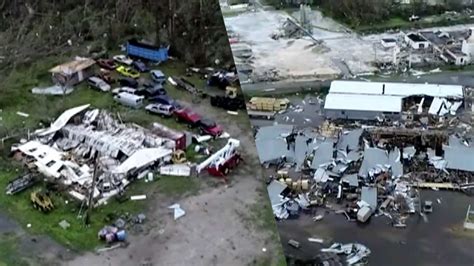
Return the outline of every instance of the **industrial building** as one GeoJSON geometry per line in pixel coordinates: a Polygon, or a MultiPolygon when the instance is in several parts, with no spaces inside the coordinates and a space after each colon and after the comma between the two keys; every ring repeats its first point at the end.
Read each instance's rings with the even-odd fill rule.
{"type": "Polygon", "coordinates": [[[459,85],[417,84],[405,83],[394,83],[351,81],[333,81],[325,101],[324,108],[326,118],[331,119],[370,120],[378,120],[382,119],[399,120],[410,114],[441,116],[451,115],[455,115],[457,110],[463,105],[463,87],[459,85]]]}

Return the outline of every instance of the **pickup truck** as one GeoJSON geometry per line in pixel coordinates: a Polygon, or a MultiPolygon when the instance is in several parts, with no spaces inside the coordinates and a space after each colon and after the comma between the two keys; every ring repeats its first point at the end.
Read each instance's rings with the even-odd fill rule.
{"type": "Polygon", "coordinates": [[[201,116],[193,111],[189,108],[182,108],[174,111],[175,118],[177,122],[183,122],[187,123],[189,127],[196,127],[201,119],[201,116]]]}
{"type": "Polygon", "coordinates": [[[199,128],[202,135],[209,135],[215,138],[219,136],[223,133],[223,130],[221,126],[217,125],[214,121],[207,119],[201,119],[198,123],[199,128]]]}

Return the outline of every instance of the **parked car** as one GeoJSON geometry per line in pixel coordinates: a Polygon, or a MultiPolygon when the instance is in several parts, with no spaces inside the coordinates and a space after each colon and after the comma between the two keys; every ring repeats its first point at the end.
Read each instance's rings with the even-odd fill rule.
{"type": "Polygon", "coordinates": [[[193,127],[197,126],[199,121],[201,120],[201,116],[189,108],[183,108],[179,109],[176,109],[174,112],[175,118],[177,122],[183,122],[187,123],[189,127],[193,127]]]}
{"type": "Polygon", "coordinates": [[[138,61],[134,61],[132,64],[133,67],[140,72],[148,72],[149,70],[149,69],[144,62],[137,60],[138,61]]]}
{"type": "Polygon", "coordinates": [[[122,75],[126,77],[132,78],[136,79],[140,77],[140,73],[137,71],[129,67],[122,66],[118,66],[120,67],[117,67],[116,71],[122,75]]]}
{"type": "Polygon", "coordinates": [[[99,59],[97,62],[98,65],[102,68],[110,70],[113,70],[117,68],[117,65],[114,60],[108,59],[99,59]]]}
{"type": "Polygon", "coordinates": [[[432,201],[425,201],[423,207],[423,212],[426,213],[432,213],[433,209],[433,205],[432,201]]]}
{"type": "Polygon", "coordinates": [[[130,66],[133,62],[133,60],[128,57],[124,55],[115,55],[117,56],[113,56],[113,60],[121,64],[124,64],[130,66]]]}
{"type": "Polygon", "coordinates": [[[112,94],[116,95],[117,94],[124,92],[131,94],[137,95],[139,96],[143,96],[138,93],[139,90],[134,88],[126,87],[120,87],[112,90],[112,94]]]}
{"type": "Polygon", "coordinates": [[[152,70],[151,72],[151,76],[154,82],[162,84],[166,82],[166,77],[164,73],[162,71],[158,70],[152,70]]]}
{"type": "Polygon", "coordinates": [[[181,109],[181,107],[179,103],[170,97],[166,95],[159,95],[161,96],[156,96],[149,99],[151,102],[156,103],[168,105],[172,105],[175,109],[181,109]]]}
{"type": "Polygon", "coordinates": [[[116,82],[116,80],[112,75],[110,71],[105,69],[100,69],[99,75],[98,76],[103,80],[109,84],[112,84],[116,82]]]}
{"type": "Polygon", "coordinates": [[[111,86],[103,80],[101,78],[93,76],[88,78],[87,82],[91,88],[94,88],[99,90],[105,92],[109,91],[111,88],[111,86]]]}
{"type": "Polygon", "coordinates": [[[126,106],[128,106],[137,109],[142,107],[144,102],[144,97],[133,94],[132,94],[125,92],[120,92],[120,93],[114,96],[114,100],[126,106]]]}
{"type": "Polygon", "coordinates": [[[132,78],[122,78],[119,80],[119,84],[122,86],[126,87],[137,88],[139,84],[137,83],[139,82],[132,78]]]}
{"type": "Polygon", "coordinates": [[[164,117],[169,117],[173,115],[174,108],[172,105],[158,104],[150,104],[145,107],[145,109],[150,113],[152,113],[160,115],[164,117]]]}
{"type": "Polygon", "coordinates": [[[150,84],[152,85],[145,83],[147,84],[143,84],[143,89],[140,90],[141,95],[142,95],[148,98],[156,96],[165,95],[167,94],[166,90],[164,89],[162,85],[158,84],[150,84]]]}
{"type": "Polygon", "coordinates": [[[205,134],[210,135],[215,138],[216,137],[220,136],[223,132],[223,130],[221,126],[217,125],[214,121],[207,119],[201,119],[198,123],[198,124],[201,134],[205,134]]]}

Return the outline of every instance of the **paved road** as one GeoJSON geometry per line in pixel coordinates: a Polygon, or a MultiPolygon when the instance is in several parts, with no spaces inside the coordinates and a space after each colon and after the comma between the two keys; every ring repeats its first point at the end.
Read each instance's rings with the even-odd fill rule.
{"type": "MultiPolygon", "coordinates": [[[[388,77],[379,76],[367,77],[369,80],[380,81],[405,82],[420,83],[451,84],[457,84],[470,87],[474,87],[474,71],[461,71],[457,72],[446,72],[427,74],[428,75],[415,76],[401,75],[397,77],[392,76],[388,77]]],[[[243,91],[247,93],[283,94],[297,92],[311,88],[311,89],[316,90],[322,87],[326,87],[330,86],[331,80],[320,81],[322,80],[283,80],[285,81],[256,83],[246,84],[242,84],[243,91]]]]}
{"type": "Polygon", "coordinates": [[[434,73],[425,75],[417,76],[403,76],[386,78],[386,79],[379,77],[374,79],[379,80],[386,80],[402,82],[425,83],[425,82],[429,83],[442,84],[457,84],[470,87],[474,87],[474,71],[459,71],[457,72],[446,72],[434,73]]]}
{"type": "Polygon", "coordinates": [[[258,83],[246,84],[242,84],[242,88],[245,93],[260,93],[273,94],[277,93],[280,94],[298,92],[309,89],[309,88],[316,89],[323,87],[326,87],[330,85],[330,80],[323,81],[319,80],[297,80],[295,81],[287,80],[285,81],[272,82],[258,83]]]}

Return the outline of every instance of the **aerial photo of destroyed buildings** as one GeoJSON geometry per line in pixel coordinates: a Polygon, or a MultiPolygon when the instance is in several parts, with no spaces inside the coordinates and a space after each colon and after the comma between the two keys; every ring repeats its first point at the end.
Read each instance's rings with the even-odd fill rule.
{"type": "Polygon", "coordinates": [[[472,1],[357,1],[353,0],[313,1],[240,1],[220,0],[222,11],[253,129],[259,158],[267,179],[267,189],[287,262],[293,265],[472,265],[474,258],[471,248],[474,244],[474,210],[474,148],[472,127],[474,74],[474,6],[472,1]]]}
{"type": "Polygon", "coordinates": [[[79,1],[73,0],[66,3],[39,1],[26,2],[6,1],[0,8],[2,15],[0,30],[0,184],[4,191],[0,197],[0,265],[284,265],[285,261],[265,188],[263,171],[259,170],[258,158],[218,1],[79,1]]]}

